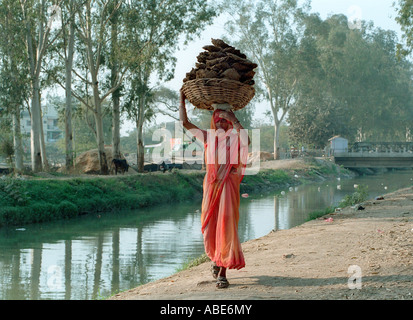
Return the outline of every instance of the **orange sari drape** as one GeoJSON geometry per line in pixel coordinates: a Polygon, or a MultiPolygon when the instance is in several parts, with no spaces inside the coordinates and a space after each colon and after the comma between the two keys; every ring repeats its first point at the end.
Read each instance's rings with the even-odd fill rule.
{"type": "Polygon", "coordinates": [[[203,183],[203,196],[201,220],[205,251],[209,258],[219,266],[231,269],[240,269],[245,266],[245,262],[238,234],[239,208],[240,200],[240,184],[243,178],[245,170],[246,159],[248,155],[248,144],[242,143],[238,133],[234,133],[232,128],[226,132],[220,130],[216,131],[215,123],[212,116],[211,125],[212,130],[208,131],[208,139],[205,145],[206,174],[203,183]]]}

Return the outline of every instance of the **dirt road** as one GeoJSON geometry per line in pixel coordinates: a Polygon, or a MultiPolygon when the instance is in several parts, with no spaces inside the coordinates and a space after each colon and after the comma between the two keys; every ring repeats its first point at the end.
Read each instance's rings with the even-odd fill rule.
{"type": "Polygon", "coordinates": [[[384,200],[371,200],[364,203],[365,210],[359,211],[348,208],[336,213],[291,229],[273,232],[259,239],[249,241],[243,244],[247,267],[238,271],[230,269],[227,274],[230,285],[228,289],[217,289],[210,273],[210,263],[205,263],[165,278],[116,295],[110,298],[116,300],[147,299],[155,300],[160,299],[222,300],[265,299],[323,300],[328,299],[340,300],[349,299],[382,299],[413,300],[413,188],[408,188],[384,196],[384,200]]]}

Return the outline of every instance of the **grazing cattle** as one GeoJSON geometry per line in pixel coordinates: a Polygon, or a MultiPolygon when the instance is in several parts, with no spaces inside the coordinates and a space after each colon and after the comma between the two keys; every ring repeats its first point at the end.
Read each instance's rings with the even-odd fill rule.
{"type": "Polygon", "coordinates": [[[129,165],[125,159],[113,159],[111,164],[111,168],[112,172],[114,168],[114,170],[116,175],[117,175],[118,170],[124,174],[126,170],[127,173],[128,171],[129,165]]]}
{"type": "Polygon", "coordinates": [[[153,163],[151,164],[144,165],[144,171],[151,172],[158,171],[159,167],[157,164],[153,163]]]}
{"type": "Polygon", "coordinates": [[[183,165],[182,164],[170,163],[166,163],[163,161],[160,165],[160,169],[164,174],[166,171],[166,170],[170,171],[175,168],[178,169],[183,169],[183,165]]]}

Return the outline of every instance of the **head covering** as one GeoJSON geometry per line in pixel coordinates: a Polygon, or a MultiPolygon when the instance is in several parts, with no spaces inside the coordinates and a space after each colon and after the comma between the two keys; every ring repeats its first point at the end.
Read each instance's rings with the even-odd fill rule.
{"type": "Polygon", "coordinates": [[[213,119],[214,123],[216,123],[220,121],[222,119],[227,120],[225,119],[221,117],[220,116],[220,112],[222,111],[217,109],[213,114],[213,119]]]}
{"type": "MultiPolygon", "coordinates": [[[[222,119],[224,119],[220,117],[220,113],[224,111],[225,110],[217,109],[213,112],[213,114],[211,120],[211,129],[217,130],[216,125],[216,123],[222,119]]],[[[225,119],[227,121],[228,125],[228,127],[227,131],[233,129],[233,124],[229,121],[225,119]]]]}

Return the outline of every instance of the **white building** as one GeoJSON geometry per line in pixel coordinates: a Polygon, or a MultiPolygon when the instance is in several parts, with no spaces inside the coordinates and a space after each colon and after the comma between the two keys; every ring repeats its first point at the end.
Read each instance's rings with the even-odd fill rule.
{"type": "MultiPolygon", "coordinates": [[[[42,107],[43,130],[45,138],[45,142],[55,142],[62,137],[63,132],[58,126],[58,114],[56,109],[50,104],[42,107]]],[[[21,131],[22,135],[30,136],[31,128],[31,120],[29,112],[26,110],[21,113],[21,131]]]]}
{"type": "Polygon", "coordinates": [[[348,140],[339,136],[335,136],[329,139],[329,155],[332,156],[337,153],[343,153],[348,152],[348,140]]]}

